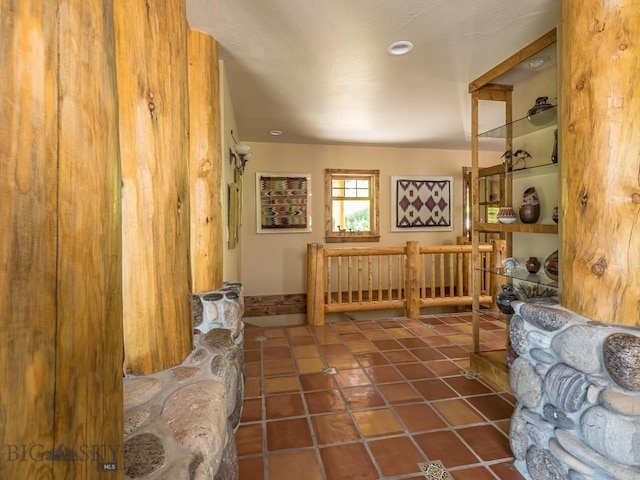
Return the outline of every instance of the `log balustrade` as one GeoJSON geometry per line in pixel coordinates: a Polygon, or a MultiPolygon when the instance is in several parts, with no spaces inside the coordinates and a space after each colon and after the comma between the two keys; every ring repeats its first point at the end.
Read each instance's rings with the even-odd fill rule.
{"type": "MultiPolygon", "coordinates": [[[[382,247],[344,247],[327,248],[322,244],[307,244],[307,316],[309,325],[324,325],[326,313],[399,309],[404,309],[408,318],[419,318],[421,307],[472,306],[472,292],[467,289],[472,284],[473,262],[471,245],[421,245],[415,241],[409,241],[404,246],[382,247]]],[[[501,253],[494,243],[480,245],[477,265],[496,265],[497,258],[501,253]]],[[[482,290],[480,304],[493,304],[493,288],[486,276],[481,276],[480,286],[482,290]]]]}

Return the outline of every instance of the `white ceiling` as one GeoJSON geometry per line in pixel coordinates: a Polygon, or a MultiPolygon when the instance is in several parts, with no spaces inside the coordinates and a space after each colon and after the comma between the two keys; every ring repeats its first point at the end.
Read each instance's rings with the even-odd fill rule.
{"type": "Polygon", "coordinates": [[[560,24],[561,0],[187,0],[187,15],[191,28],[208,33],[218,41],[227,76],[241,141],[254,142],[318,143],[465,149],[470,148],[470,97],[467,84],[503,60],[560,24]],[[409,40],[416,46],[407,56],[391,56],[386,51],[388,45],[397,40],[409,40]],[[268,134],[274,128],[283,132],[278,138],[268,134]]]}

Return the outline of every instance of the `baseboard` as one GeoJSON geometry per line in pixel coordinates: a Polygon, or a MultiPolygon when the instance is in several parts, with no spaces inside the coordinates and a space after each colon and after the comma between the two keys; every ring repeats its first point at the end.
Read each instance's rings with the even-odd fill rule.
{"type": "Polygon", "coordinates": [[[245,296],[244,299],[245,310],[244,317],[254,317],[299,314],[305,314],[307,306],[306,294],[280,294],[276,295],[245,296]]]}

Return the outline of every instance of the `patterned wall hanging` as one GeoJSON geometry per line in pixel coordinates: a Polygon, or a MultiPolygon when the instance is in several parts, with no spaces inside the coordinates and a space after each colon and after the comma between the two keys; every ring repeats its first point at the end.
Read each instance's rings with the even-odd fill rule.
{"type": "Polygon", "coordinates": [[[258,173],[256,179],[257,189],[256,193],[258,218],[257,233],[298,233],[311,231],[310,204],[311,187],[310,174],[258,173]]]}
{"type": "Polygon", "coordinates": [[[392,198],[392,210],[393,214],[391,230],[395,232],[408,231],[449,231],[453,230],[452,221],[452,190],[453,178],[436,176],[425,177],[409,176],[393,176],[391,180],[392,198]]]}

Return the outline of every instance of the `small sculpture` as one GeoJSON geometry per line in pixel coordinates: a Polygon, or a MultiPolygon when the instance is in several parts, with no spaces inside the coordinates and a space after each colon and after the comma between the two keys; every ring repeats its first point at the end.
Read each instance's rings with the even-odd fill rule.
{"type": "Polygon", "coordinates": [[[505,274],[510,277],[513,273],[518,263],[516,259],[512,257],[508,257],[504,259],[503,259],[501,263],[505,268],[505,274]]]}
{"type": "Polygon", "coordinates": [[[516,166],[522,162],[520,169],[526,168],[526,159],[532,156],[526,151],[522,149],[519,149],[514,152],[510,149],[509,149],[500,157],[505,159],[502,161],[508,170],[513,170],[516,166]]]}

